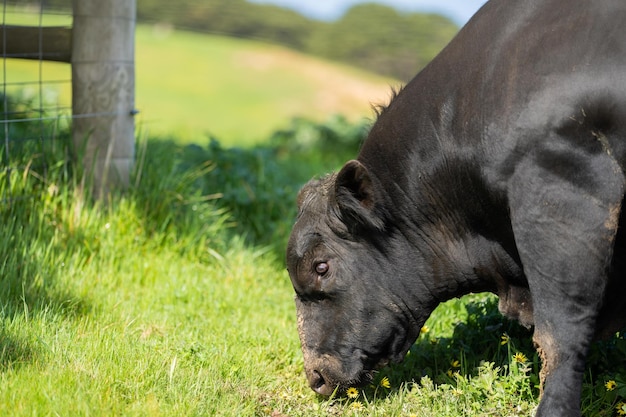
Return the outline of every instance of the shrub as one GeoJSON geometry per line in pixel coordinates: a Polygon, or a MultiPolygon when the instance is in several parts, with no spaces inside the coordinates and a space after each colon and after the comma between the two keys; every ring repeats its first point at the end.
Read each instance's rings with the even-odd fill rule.
{"type": "Polygon", "coordinates": [[[180,172],[187,172],[191,167],[210,166],[203,175],[196,178],[195,185],[201,194],[219,196],[218,205],[228,211],[235,222],[234,231],[246,237],[250,243],[269,245],[282,252],[293,219],[296,214],[296,196],[300,187],[313,176],[337,169],[347,159],[355,157],[360,143],[364,140],[367,130],[366,123],[353,124],[339,115],[321,124],[302,119],[295,119],[289,128],[276,132],[270,139],[268,144],[249,148],[236,147],[224,148],[216,138],[210,138],[208,146],[189,145],[183,149],[177,167],[180,172]]]}

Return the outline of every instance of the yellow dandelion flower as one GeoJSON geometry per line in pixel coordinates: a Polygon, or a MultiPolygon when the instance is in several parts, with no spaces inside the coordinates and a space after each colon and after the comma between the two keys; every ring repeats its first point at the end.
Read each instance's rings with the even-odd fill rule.
{"type": "Polygon", "coordinates": [[[610,380],[606,382],[605,385],[607,391],[613,391],[616,387],[617,385],[615,381],[614,380],[610,380]]]}
{"type": "Polygon", "coordinates": [[[616,405],[616,408],[618,415],[626,415],[626,402],[621,402],[616,405]]]}
{"type": "Polygon", "coordinates": [[[385,377],[382,378],[380,382],[380,386],[389,389],[390,387],[390,383],[389,378],[385,376],[385,377]]]}
{"type": "Polygon", "coordinates": [[[454,360],[451,362],[451,366],[454,368],[459,368],[461,365],[459,361],[458,360],[454,360]]]}
{"type": "Polygon", "coordinates": [[[448,377],[452,378],[453,377],[453,373],[452,369],[449,369],[446,373],[448,377]]]}
{"type": "Polygon", "coordinates": [[[347,389],[346,394],[349,398],[354,399],[358,397],[359,396],[359,392],[357,388],[351,387],[347,389]]]}
{"type": "Polygon", "coordinates": [[[364,408],[363,404],[359,401],[356,401],[352,403],[351,402],[350,407],[354,410],[363,410],[364,408]]]}
{"type": "Polygon", "coordinates": [[[521,352],[517,352],[513,357],[513,359],[514,361],[519,363],[522,364],[526,362],[527,362],[527,357],[522,353],[521,352]]]}
{"type": "Polygon", "coordinates": [[[429,330],[428,326],[423,326],[420,330],[420,334],[425,334],[429,332],[429,330]]]}
{"type": "Polygon", "coordinates": [[[501,337],[501,341],[500,343],[501,345],[505,345],[509,343],[509,337],[505,332],[501,337]]]}

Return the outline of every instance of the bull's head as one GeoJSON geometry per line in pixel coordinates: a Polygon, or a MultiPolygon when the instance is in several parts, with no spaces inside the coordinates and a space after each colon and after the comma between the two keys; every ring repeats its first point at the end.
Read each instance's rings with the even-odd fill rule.
{"type": "Polygon", "coordinates": [[[374,370],[391,362],[401,361],[416,338],[422,325],[435,304],[429,300],[415,300],[415,291],[404,278],[417,275],[414,251],[409,250],[407,240],[397,225],[393,225],[390,204],[378,182],[359,161],[350,161],[336,174],[312,181],[303,187],[298,197],[299,214],[290,238],[287,251],[287,264],[296,296],[298,327],[304,358],[305,372],[311,388],[321,395],[331,395],[335,390],[370,382],[374,370]]]}

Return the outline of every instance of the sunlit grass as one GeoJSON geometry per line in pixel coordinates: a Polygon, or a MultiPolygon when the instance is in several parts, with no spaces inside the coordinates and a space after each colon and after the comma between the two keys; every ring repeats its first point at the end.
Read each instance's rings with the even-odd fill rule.
{"type": "MultiPolygon", "coordinates": [[[[325,399],[317,397],[306,385],[297,335],[292,290],[281,258],[267,248],[252,247],[228,232],[229,219],[224,212],[195,192],[194,178],[206,174],[206,166],[191,166],[182,172],[175,169],[180,146],[149,141],[141,150],[145,163],[133,189],[105,204],[94,204],[66,174],[63,163],[51,168],[45,181],[27,171],[12,179],[11,186],[24,188],[34,198],[19,200],[1,210],[4,233],[0,239],[0,254],[4,261],[0,269],[0,414],[10,416],[54,415],[127,416],[223,415],[228,416],[325,416],[348,415],[396,416],[530,416],[538,401],[538,358],[531,346],[529,333],[497,314],[493,297],[475,295],[446,303],[436,310],[403,363],[378,372],[371,385],[325,399]]],[[[624,398],[623,369],[618,367],[612,372],[597,375],[585,385],[585,415],[611,415],[624,398]]],[[[625,340],[601,349],[612,367],[625,340]]]]}
{"type": "MultiPolygon", "coordinates": [[[[207,204],[193,207],[193,197],[164,193],[147,195],[138,190],[107,205],[92,204],[74,188],[56,185],[52,172],[45,187],[51,190],[2,208],[4,229],[0,247],[3,259],[0,293],[0,415],[14,415],[202,415],[251,415],[267,381],[296,371],[298,347],[289,286],[279,262],[263,250],[248,249],[235,239],[222,237],[223,213],[207,204]],[[174,219],[164,209],[178,212],[174,219]]],[[[13,181],[38,191],[40,182],[27,174],[13,181]]],[[[177,184],[178,178],[159,177],[167,188],[185,193],[184,186],[177,184]]]]}

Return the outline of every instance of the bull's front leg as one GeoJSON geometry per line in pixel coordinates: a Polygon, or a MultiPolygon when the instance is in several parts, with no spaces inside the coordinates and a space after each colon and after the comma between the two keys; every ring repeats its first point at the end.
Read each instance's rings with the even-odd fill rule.
{"type": "Polygon", "coordinates": [[[542,396],[536,416],[580,416],[581,387],[587,353],[594,336],[596,322],[605,290],[623,195],[624,179],[621,170],[616,170],[615,164],[605,153],[589,160],[579,159],[580,166],[558,166],[565,160],[556,160],[554,165],[537,163],[537,158],[529,157],[519,164],[509,184],[511,219],[517,247],[529,285],[533,302],[534,340],[542,361],[542,396]],[[573,174],[585,173],[578,178],[568,177],[573,174]]]}

